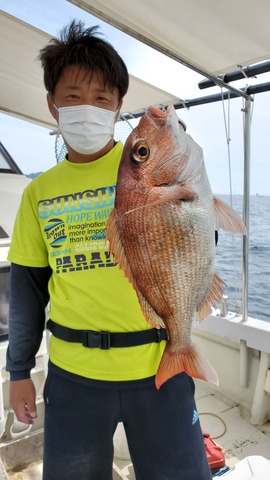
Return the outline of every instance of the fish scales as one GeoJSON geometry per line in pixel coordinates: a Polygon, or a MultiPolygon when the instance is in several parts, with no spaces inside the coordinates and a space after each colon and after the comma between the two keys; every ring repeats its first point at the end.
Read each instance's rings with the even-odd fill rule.
{"type": "Polygon", "coordinates": [[[178,123],[178,118],[172,106],[166,113],[154,107],[150,107],[126,141],[119,169],[116,192],[115,207],[108,221],[107,238],[116,261],[123,270],[135,289],[144,315],[149,324],[158,327],[165,326],[169,336],[156,376],[156,385],[158,389],[166,380],[183,371],[188,374],[218,384],[218,379],[215,370],[192,342],[191,333],[193,320],[197,318],[201,320],[211,311],[211,306],[222,299],[222,281],[214,271],[215,245],[215,229],[219,227],[244,234],[245,228],[241,220],[231,208],[213,196],[204,166],[202,150],[178,123]]]}

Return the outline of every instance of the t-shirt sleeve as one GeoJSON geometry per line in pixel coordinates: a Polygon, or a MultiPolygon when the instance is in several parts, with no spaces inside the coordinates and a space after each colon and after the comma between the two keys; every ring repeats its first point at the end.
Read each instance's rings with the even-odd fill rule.
{"type": "Polygon", "coordinates": [[[7,361],[6,368],[10,373],[12,381],[30,377],[30,370],[35,366],[35,356],[39,348],[41,341],[45,323],[45,308],[49,301],[48,284],[51,275],[51,271],[50,267],[40,268],[34,268],[11,264],[9,323],[9,343],[7,353],[7,361]]]}
{"type": "Polygon", "coordinates": [[[13,231],[11,245],[8,256],[8,260],[19,265],[35,267],[45,267],[49,265],[48,258],[48,254],[41,229],[38,217],[38,202],[34,194],[31,189],[31,183],[24,191],[19,209],[17,214],[13,231]]]}

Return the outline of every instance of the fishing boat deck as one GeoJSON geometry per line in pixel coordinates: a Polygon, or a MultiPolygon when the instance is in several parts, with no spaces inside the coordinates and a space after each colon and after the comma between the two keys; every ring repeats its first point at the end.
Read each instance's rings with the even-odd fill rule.
{"type": "MultiPolygon", "coordinates": [[[[244,411],[240,412],[240,407],[228,399],[221,396],[219,392],[208,384],[199,380],[196,383],[196,401],[202,429],[210,434],[214,441],[220,445],[225,450],[226,465],[231,468],[244,458],[253,455],[258,455],[270,460],[270,421],[260,426],[251,425],[245,418],[244,411]]],[[[114,474],[114,480],[135,480],[135,477],[131,461],[128,457],[126,448],[121,449],[116,452],[114,474]]],[[[19,472],[8,472],[8,477],[2,476],[0,471],[0,480],[6,480],[6,478],[13,480],[41,480],[42,463],[38,462],[31,465],[27,468],[19,472]]]]}
{"type": "MultiPolygon", "coordinates": [[[[228,399],[220,395],[218,391],[205,382],[196,379],[196,402],[202,429],[210,434],[214,441],[224,449],[226,461],[226,465],[231,468],[247,456],[256,455],[263,456],[270,461],[270,421],[260,426],[251,425],[245,418],[244,411],[240,412],[239,406],[228,399]]],[[[116,462],[121,472],[127,480],[135,480],[133,469],[130,461],[116,459],[116,462]]]]}
{"type": "Polygon", "coordinates": [[[244,458],[251,455],[260,455],[270,460],[270,421],[260,426],[255,426],[250,424],[245,417],[245,412],[240,410],[239,406],[228,399],[221,396],[218,392],[214,392],[209,385],[201,381],[196,381],[196,393],[197,405],[202,429],[210,433],[215,442],[222,446],[225,452],[226,465],[232,468],[235,464],[244,458]]]}

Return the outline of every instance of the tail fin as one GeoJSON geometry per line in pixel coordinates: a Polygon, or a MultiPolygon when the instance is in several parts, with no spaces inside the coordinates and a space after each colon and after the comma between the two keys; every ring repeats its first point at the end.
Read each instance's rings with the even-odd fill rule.
{"type": "Polygon", "coordinates": [[[186,350],[176,354],[171,353],[168,343],[164,352],[157,372],[155,381],[157,389],[169,379],[179,373],[184,372],[193,377],[205,380],[218,386],[219,382],[218,377],[216,372],[210,363],[199,351],[195,345],[190,345],[186,350]]]}

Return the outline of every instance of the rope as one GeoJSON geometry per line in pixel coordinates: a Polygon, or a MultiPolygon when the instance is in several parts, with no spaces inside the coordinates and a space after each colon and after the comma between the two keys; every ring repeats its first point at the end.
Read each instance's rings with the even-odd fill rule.
{"type": "Polygon", "coordinates": [[[201,412],[203,413],[199,413],[199,416],[205,415],[209,415],[218,418],[223,425],[224,429],[223,429],[222,433],[216,436],[211,436],[213,440],[220,438],[227,432],[227,427],[224,421],[221,417],[216,414],[208,412],[201,412]]]}
{"type": "Polygon", "coordinates": [[[227,121],[226,118],[225,105],[223,88],[221,88],[222,103],[223,115],[225,131],[227,147],[227,151],[229,170],[229,175],[230,195],[230,202],[232,207],[232,183],[231,176],[232,178],[231,171],[231,157],[230,144],[231,140],[230,135],[230,92],[228,92],[228,108],[227,121]]]}
{"type": "MultiPolygon", "coordinates": [[[[231,113],[230,92],[228,92],[228,104],[227,119],[226,117],[225,106],[225,102],[223,88],[221,88],[222,103],[222,107],[224,124],[226,140],[227,148],[227,154],[229,174],[229,181],[230,201],[230,205],[233,209],[233,195],[232,180],[231,157],[231,147],[230,149],[231,141],[231,122],[230,124],[231,113]]],[[[235,290],[235,296],[234,300],[236,308],[236,312],[238,309],[240,292],[241,290],[241,278],[237,283],[237,275],[236,268],[235,255],[233,255],[233,271],[235,290]]],[[[232,238],[233,252],[236,252],[235,237],[232,233],[232,238]]]]}

